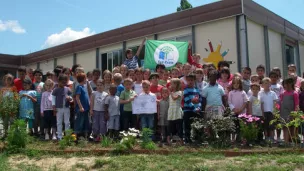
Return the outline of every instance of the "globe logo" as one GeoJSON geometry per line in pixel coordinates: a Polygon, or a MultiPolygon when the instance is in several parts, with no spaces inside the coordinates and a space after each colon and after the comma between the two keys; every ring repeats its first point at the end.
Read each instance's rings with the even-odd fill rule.
{"type": "Polygon", "coordinates": [[[177,62],[179,58],[179,53],[177,48],[173,45],[169,43],[165,43],[160,45],[156,48],[154,55],[154,59],[157,64],[164,64],[166,68],[167,67],[171,67],[174,66],[177,62]]]}

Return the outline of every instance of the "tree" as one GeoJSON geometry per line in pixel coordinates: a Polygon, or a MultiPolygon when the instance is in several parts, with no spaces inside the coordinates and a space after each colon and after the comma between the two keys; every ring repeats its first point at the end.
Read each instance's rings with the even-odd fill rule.
{"type": "Polygon", "coordinates": [[[180,5],[181,6],[177,8],[177,11],[183,11],[184,10],[193,8],[193,6],[187,1],[189,0],[181,0],[180,5]]]}

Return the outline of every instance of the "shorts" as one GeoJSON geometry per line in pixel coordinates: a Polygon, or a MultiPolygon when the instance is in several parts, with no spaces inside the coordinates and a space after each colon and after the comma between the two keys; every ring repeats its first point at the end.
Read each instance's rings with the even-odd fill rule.
{"type": "Polygon", "coordinates": [[[274,114],[273,116],[272,112],[264,112],[264,118],[265,116],[264,125],[264,129],[267,131],[273,131],[275,129],[275,125],[274,124],[270,125],[270,123],[274,118],[274,114]]]}
{"type": "Polygon", "coordinates": [[[208,120],[214,119],[219,117],[223,117],[224,111],[224,110],[223,106],[206,106],[205,110],[205,114],[204,117],[207,121],[208,120]]]}
{"type": "Polygon", "coordinates": [[[110,116],[108,122],[108,129],[119,130],[120,128],[120,115],[113,115],[115,116],[110,116]]]}

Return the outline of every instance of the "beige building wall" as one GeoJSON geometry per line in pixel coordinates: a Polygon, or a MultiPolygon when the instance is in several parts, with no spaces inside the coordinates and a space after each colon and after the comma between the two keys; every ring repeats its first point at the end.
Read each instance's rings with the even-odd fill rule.
{"type": "Polygon", "coordinates": [[[73,54],[71,54],[66,56],[60,57],[58,57],[57,60],[57,65],[63,65],[65,67],[71,68],[73,64],[73,54]]]}
{"type": "Polygon", "coordinates": [[[77,64],[79,64],[84,68],[85,72],[91,71],[96,68],[96,50],[94,49],[93,49],[86,51],[77,53],[76,58],[77,64]]]}
{"type": "Polygon", "coordinates": [[[249,67],[252,67],[250,68],[255,69],[258,65],[262,64],[265,65],[265,55],[264,36],[264,27],[261,25],[254,22],[250,20],[247,20],[248,39],[248,43],[249,61],[249,67]]]}
{"type": "Polygon", "coordinates": [[[41,61],[40,64],[40,68],[43,72],[45,74],[49,71],[53,71],[54,69],[54,61],[55,60],[51,59],[46,61],[41,61]]]}
{"type": "Polygon", "coordinates": [[[269,29],[268,32],[269,42],[270,60],[270,69],[272,69],[274,67],[278,67],[282,70],[281,71],[283,75],[283,70],[282,51],[281,38],[281,34],[276,32],[269,29]]]}
{"type": "Polygon", "coordinates": [[[166,40],[177,37],[191,34],[192,33],[191,30],[191,26],[190,26],[188,27],[187,27],[179,29],[169,31],[160,33],[158,33],[158,40],[166,40]]]}
{"type": "Polygon", "coordinates": [[[304,71],[304,42],[303,42],[299,44],[299,47],[300,59],[301,73],[301,77],[304,71]]]}
{"type": "MultiPolygon", "coordinates": [[[[129,48],[137,46],[139,46],[142,42],[145,37],[140,37],[142,38],[131,39],[133,40],[127,40],[126,43],[126,47],[129,48]]],[[[148,36],[146,36],[148,40],[154,40],[154,36],[152,35],[148,36]]]]}
{"type": "Polygon", "coordinates": [[[118,43],[105,46],[100,47],[99,50],[100,54],[110,52],[114,50],[119,50],[123,48],[122,42],[120,43],[118,43]]]}
{"type": "MultiPolygon", "coordinates": [[[[26,69],[27,68],[37,69],[37,63],[34,63],[26,65],[26,69]]],[[[40,66],[40,68],[41,68],[41,67],[40,66]]]]}
{"type": "MultiPolygon", "coordinates": [[[[216,50],[217,46],[221,41],[222,43],[221,52],[222,54],[225,50],[229,49],[229,53],[225,56],[225,60],[236,62],[230,66],[232,72],[236,72],[238,71],[237,64],[237,52],[236,31],[236,21],[235,17],[230,17],[232,18],[228,18],[211,22],[200,24],[195,26],[195,33],[196,39],[195,37],[196,45],[196,53],[200,53],[202,60],[203,58],[207,58],[210,53],[210,51],[208,43],[208,39],[210,39],[213,45],[213,49],[216,50]],[[204,49],[207,48],[208,52],[204,49]]],[[[203,60],[200,62],[204,64],[203,60]]]]}

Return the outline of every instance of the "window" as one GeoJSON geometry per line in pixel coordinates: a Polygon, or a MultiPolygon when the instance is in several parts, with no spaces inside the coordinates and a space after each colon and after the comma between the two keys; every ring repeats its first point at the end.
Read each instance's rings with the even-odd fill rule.
{"type": "Polygon", "coordinates": [[[286,53],[286,65],[288,66],[290,64],[296,64],[295,59],[295,50],[296,48],[290,45],[285,44],[287,45],[285,45],[286,53]]]}
{"type": "Polygon", "coordinates": [[[112,71],[114,67],[118,66],[122,64],[122,50],[117,50],[115,51],[114,51],[106,53],[102,53],[101,56],[101,64],[100,64],[102,72],[105,70],[109,70],[112,71]]]}
{"type": "Polygon", "coordinates": [[[192,36],[190,33],[189,35],[185,35],[173,37],[171,38],[164,39],[162,40],[173,41],[181,41],[185,42],[192,41],[192,36]]]}

